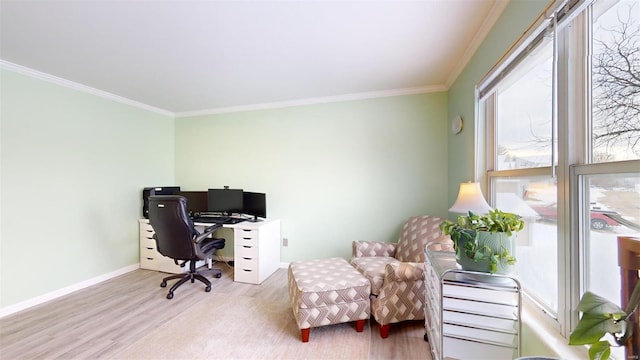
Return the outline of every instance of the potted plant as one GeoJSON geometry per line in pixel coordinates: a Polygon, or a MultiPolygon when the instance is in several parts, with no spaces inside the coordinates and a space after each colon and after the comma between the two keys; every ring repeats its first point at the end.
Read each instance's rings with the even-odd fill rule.
{"type": "Polygon", "coordinates": [[[440,228],[443,233],[450,236],[453,242],[457,261],[464,270],[506,274],[511,273],[516,262],[515,253],[515,238],[514,233],[524,229],[524,220],[518,215],[494,209],[485,215],[478,215],[470,211],[466,215],[458,216],[456,223],[446,220],[440,224],[440,228]]]}
{"type": "Polygon", "coordinates": [[[569,345],[590,345],[589,352],[590,359],[607,360],[611,353],[611,343],[603,338],[609,333],[618,346],[624,346],[630,339],[634,329],[629,319],[640,304],[640,281],[634,288],[626,310],[624,310],[614,303],[602,297],[588,291],[584,293],[578,305],[578,310],[583,313],[574,331],[570,334],[569,345]]]}

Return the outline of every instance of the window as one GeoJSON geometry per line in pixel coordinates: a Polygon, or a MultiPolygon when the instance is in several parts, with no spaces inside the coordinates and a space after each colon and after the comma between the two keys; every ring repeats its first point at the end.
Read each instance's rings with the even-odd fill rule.
{"type": "Polygon", "coordinates": [[[544,44],[537,46],[526,59],[499,84],[496,91],[497,100],[496,123],[497,152],[498,160],[495,165],[497,170],[531,168],[536,167],[551,166],[552,130],[552,63],[553,45],[550,39],[546,39],[544,44]]]}
{"type": "Polygon", "coordinates": [[[630,0],[616,1],[598,1],[593,5],[592,58],[592,117],[593,121],[592,136],[592,162],[606,162],[622,160],[640,159],[640,4],[630,0]]]}
{"type": "MultiPolygon", "coordinates": [[[[477,133],[484,157],[478,163],[488,185],[488,196],[493,207],[522,215],[526,221],[525,230],[518,234],[517,269],[527,296],[553,320],[562,334],[567,337],[577,320],[576,303],[584,291],[589,290],[620,304],[620,286],[616,237],[620,234],[640,234],[640,144],[640,12],[640,5],[634,0],[570,1],[557,11],[554,19],[542,17],[494,70],[478,86],[478,106],[481,124],[485,125],[487,131],[477,133]]],[[[623,350],[617,349],[613,356],[617,359],[625,358],[623,350]]]]}

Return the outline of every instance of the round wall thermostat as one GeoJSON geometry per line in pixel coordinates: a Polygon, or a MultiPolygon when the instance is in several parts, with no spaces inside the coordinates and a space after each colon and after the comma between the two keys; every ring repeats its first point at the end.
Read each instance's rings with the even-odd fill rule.
{"type": "Polygon", "coordinates": [[[463,121],[461,117],[459,115],[452,120],[452,132],[455,134],[457,134],[461,132],[463,128],[463,121]]]}

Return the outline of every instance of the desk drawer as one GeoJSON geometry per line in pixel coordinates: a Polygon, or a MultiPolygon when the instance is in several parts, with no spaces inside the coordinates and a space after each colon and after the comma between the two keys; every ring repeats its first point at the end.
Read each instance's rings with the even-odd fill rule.
{"type": "Polygon", "coordinates": [[[237,255],[234,258],[235,263],[234,266],[236,270],[241,270],[239,269],[256,271],[257,273],[258,267],[258,259],[254,257],[241,257],[237,255]]]}
{"type": "Polygon", "coordinates": [[[139,238],[142,240],[145,239],[153,239],[153,237],[155,233],[153,232],[145,232],[141,231],[140,234],[139,238]]]}
{"type": "Polygon", "coordinates": [[[146,257],[141,256],[140,261],[140,268],[145,269],[164,272],[176,274],[182,273],[188,270],[187,268],[178,266],[171,258],[165,257],[158,253],[154,255],[146,257]]]}
{"type": "Polygon", "coordinates": [[[234,242],[236,246],[258,246],[258,230],[238,230],[240,229],[234,231],[234,242]]]}
{"type": "Polygon", "coordinates": [[[140,222],[140,231],[147,231],[152,232],[154,231],[152,226],[147,222],[140,222]]]}
{"type": "Polygon", "coordinates": [[[152,238],[155,233],[153,229],[143,229],[141,226],[140,231],[140,238],[152,238]]]}
{"type": "Polygon", "coordinates": [[[140,249],[140,257],[141,261],[146,258],[149,259],[155,259],[163,256],[159,253],[157,251],[155,248],[151,248],[145,247],[140,249]]]}
{"type": "Polygon", "coordinates": [[[140,248],[142,249],[146,248],[150,248],[155,250],[157,245],[155,239],[144,238],[140,238],[140,248]]]}
{"type": "Polygon", "coordinates": [[[238,257],[237,254],[235,258],[234,271],[234,281],[239,282],[243,282],[247,283],[258,284],[258,273],[257,266],[258,262],[257,259],[249,259],[238,257]]]}
{"type": "Polygon", "coordinates": [[[240,246],[236,245],[234,248],[234,256],[240,258],[246,258],[257,259],[258,257],[258,250],[257,246],[247,246],[249,245],[240,246]]]}

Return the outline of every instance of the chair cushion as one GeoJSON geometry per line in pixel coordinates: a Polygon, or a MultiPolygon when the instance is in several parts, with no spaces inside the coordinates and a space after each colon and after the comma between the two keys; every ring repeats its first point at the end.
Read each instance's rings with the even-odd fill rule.
{"type": "Polygon", "coordinates": [[[351,265],[368,279],[371,284],[371,293],[377,296],[380,292],[380,290],[383,285],[385,273],[385,265],[393,263],[399,263],[399,261],[392,257],[381,257],[378,256],[374,257],[356,257],[351,259],[351,265]]]}
{"type": "Polygon", "coordinates": [[[215,252],[216,250],[224,248],[225,244],[225,239],[217,238],[204,238],[200,243],[200,248],[202,252],[208,255],[211,253],[215,252]]]}
{"type": "Polygon", "coordinates": [[[404,224],[398,244],[396,249],[395,258],[402,262],[424,262],[424,249],[428,242],[441,242],[445,241],[445,237],[440,231],[439,226],[443,219],[433,216],[415,216],[408,219],[408,221],[404,224]]]}

